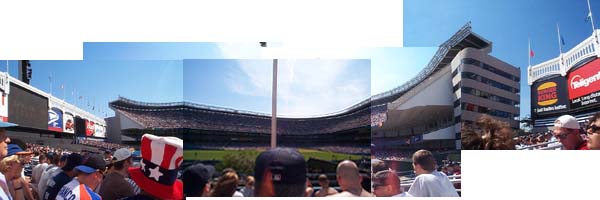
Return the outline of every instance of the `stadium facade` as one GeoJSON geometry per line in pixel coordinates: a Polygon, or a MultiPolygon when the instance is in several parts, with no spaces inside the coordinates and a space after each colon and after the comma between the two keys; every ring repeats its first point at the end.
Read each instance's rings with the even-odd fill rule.
{"type": "MultiPolygon", "coordinates": [[[[185,140],[185,149],[215,149],[238,148],[268,148],[270,143],[270,115],[266,114],[205,105],[186,102],[162,103],[153,103],[141,102],[121,97],[109,104],[116,114],[114,119],[109,120],[110,126],[120,130],[120,134],[137,139],[142,133],[151,133],[179,137],[185,140]]],[[[370,108],[367,100],[340,112],[315,117],[301,118],[292,118],[278,117],[278,146],[316,148],[322,147],[332,151],[369,155],[370,141],[370,108]]],[[[109,138],[119,139],[119,134],[109,135],[109,138]]]]}
{"type": "Polygon", "coordinates": [[[566,114],[575,116],[579,122],[583,123],[595,113],[600,111],[600,61],[598,58],[600,55],[600,44],[598,38],[600,34],[600,30],[595,30],[590,36],[574,47],[566,52],[560,54],[559,56],[536,65],[528,67],[528,83],[531,89],[531,116],[534,127],[534,132],[548,130],[559,116],[566,114]]]}
{"type": "Polygon", "coordinates": [[[514,129],[518,128],[519,106],[519,84],[520,80],[519,69],[490,55],[492,48],[491,42],[473,32],[469,22],[449,39],[441,45],[426,67],[415,77],[405,84],[390,91],[372,97],[372,104],[379,109],[374,109],[372,139],[377,149],[389,152],[409,152],[419,149],[426,149],[438,151],[451,151],[460,150],[461,146],[460,137],[461,125],[475,122],[483,115],[488,115],[498,120],[508,122],[514,129]]]}
{"type": "MultiPolygon", "coordinates": [[[[67,140],[72,141],[77,138],[83,138],[95,140],[104,140],[107,128],[105,120],[73,105],[48,93],[42,91],[28,84],[28,80],[22,80],[12,77],[7,72],[0,72],[0,91],[2,98],[0,105],[0,119],[5,122],[17,123],[20,126],[8,128],[8,135],[13,138],[26,138],[24,141],[34,143],[44,143],[48,141],[39,137],[29,137],[39,134],[47,137],[60,138],[67,138],[67,140]]],[[[30,75],[32,70],[28,69],[26,73],[21,73],[30,75]]],[[[20,64],[23,63],[29,66],[28,62],[19,61],[20,64]]],[[[27,76],[23,75],[22,78],[27,76]]]]}

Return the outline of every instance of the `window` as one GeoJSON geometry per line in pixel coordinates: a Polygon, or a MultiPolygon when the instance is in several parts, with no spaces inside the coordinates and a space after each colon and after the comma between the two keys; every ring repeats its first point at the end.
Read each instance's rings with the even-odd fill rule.
{"type": "Polygon", "coordinates": [[[516,76],[514,76],[504,71],[498,69],[490,65],[477,60],[472,58],[465,58],[461,60],[461,63],[466,64],[468,64],[480,67],[486,70],[491,72],[508,79],[511,80],[519,82],[520,80],[520,78],[516,76]]]}

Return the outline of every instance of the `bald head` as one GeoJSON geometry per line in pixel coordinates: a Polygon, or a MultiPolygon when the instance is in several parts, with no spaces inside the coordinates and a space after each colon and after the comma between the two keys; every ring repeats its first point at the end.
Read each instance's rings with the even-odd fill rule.
{"type": "Polygon", "coordinates": [[[359,171],[357,166],[354,162],[349,160],[346,160],[339,163],[336,170],[337,176],[349,182],[361,181],[360,180],[360,176],[359,171]]]}

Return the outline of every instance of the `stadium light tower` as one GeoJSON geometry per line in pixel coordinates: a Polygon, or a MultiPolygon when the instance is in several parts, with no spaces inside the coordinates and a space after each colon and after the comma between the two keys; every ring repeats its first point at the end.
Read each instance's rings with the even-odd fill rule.
{"type": "MultiPolygon", "coordinates": [[[[277,136],[277,121],[276,117],[277,103],[277,71],[278,65],[277,67],[278,62],[277,59],[273,59],[273,75],[272,96],[272,109],[271,130],[271,148],[275,148],[277,145],[276,146],[277,136]]],[[[263,47],[267,47],[267,43],[265,42],[260,42],[260,46],[263,47]]]]}

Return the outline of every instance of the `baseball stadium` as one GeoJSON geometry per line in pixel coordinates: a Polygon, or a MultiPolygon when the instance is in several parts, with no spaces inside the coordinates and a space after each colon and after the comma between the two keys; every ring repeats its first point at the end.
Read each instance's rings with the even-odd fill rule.
{"type": "MultiPolygon", "coordinates": [[[[573,115],[579,123],[585,127],[591,117],[600,110],[600,75],[600,61],[598,58],[600,55],[600,44],[598,38],[600,34],[600,30],[595,29],[592,34],[574,47],[566,52],[562,52],[559,56],[545,61],[541,63],[528,67],[528,84],[531,89],[531,118],[533,126],[532,135],[550,135],[555,122],[559,116],[566,115],[573,115]]],[[[530,143],[519,148],[521,149],[561,149],[562,145],[558,140],[552,140],[536,143],[530,143]]]]}

